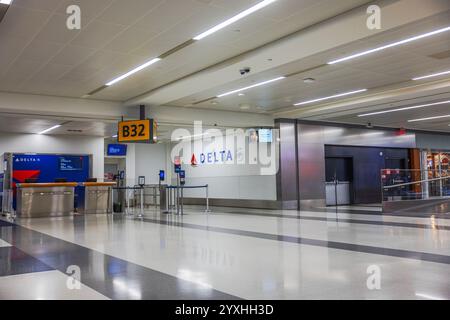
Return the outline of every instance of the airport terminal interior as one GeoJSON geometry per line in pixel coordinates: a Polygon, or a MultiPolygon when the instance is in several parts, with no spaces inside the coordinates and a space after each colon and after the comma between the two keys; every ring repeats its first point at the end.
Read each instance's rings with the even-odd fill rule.
{"type": "Polygon", "coordinates": [[[0,300],[450,300],[450,0],[0,0],[0,300]]]}

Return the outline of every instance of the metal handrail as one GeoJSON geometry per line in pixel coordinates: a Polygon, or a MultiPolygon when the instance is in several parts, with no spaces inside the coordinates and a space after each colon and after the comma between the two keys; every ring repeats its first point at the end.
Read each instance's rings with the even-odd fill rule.
{"type": "Polygon", "coordinates": [[[395,185],[387,186],[383,186],[383,189],[390,189],[402,186],[412,185],[429,182],[433,181],[437,181],[441,180],[448,179],[450,178],[450,176],[447,176],[443,177],[435,178],[431,179],[423,180],[412,182],[404,183],[395,185]]]}

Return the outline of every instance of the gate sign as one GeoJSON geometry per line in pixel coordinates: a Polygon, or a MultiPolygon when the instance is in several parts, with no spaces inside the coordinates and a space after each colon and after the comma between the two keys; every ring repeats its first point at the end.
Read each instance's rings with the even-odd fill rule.
{"type": "Polygon", "coordinates": [[[145,142],[152,143],[156,142],[156,122],[152,119],[146,119],[144,120],[139,120],[123,121],[119,122],[118,127],[118,142],[145,142]]]}

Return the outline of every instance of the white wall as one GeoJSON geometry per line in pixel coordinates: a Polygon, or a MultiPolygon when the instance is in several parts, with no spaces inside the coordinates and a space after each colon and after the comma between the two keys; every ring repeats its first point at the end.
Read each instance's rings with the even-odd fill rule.
{"type": "Polygon", "coordinates": [[[146,176],[146,184],[157,184],[159,180],[158,176],[160,170],[165,170],[167,173],[166,152],[166,144],[161,143],[161,144],[134,144],[135,152],[135,176],[137,181],[138,176],[146,176]]]}
{"type": "Polygon", "coordinates": [[[3,154],[7,152],[18,153],[32,152],[35,153],[56,153],[79,154],[93,154],[93,176],[102,179],[104,174],[104,137],[98,137],[75,136],[61,135],[48,135],[26,134],[18,134],[0,133],[0,154],[3,154]]]}

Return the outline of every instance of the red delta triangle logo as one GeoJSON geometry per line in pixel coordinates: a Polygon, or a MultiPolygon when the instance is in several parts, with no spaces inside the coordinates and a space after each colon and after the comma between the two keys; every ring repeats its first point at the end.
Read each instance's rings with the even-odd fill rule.
{"type": "Polygon", "coordinates": [[[192,167],[196,167],[198,164],[197,160],[194,153],[193,155],[192,153],[191,161],[191,165],[192,167]]]}

